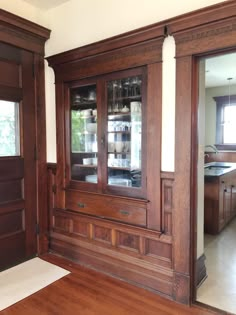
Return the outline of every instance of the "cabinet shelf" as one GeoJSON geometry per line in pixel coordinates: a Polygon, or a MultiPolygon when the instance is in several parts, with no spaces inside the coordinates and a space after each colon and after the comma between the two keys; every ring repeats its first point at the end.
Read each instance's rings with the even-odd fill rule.
{"type": "Polygon", "coordinates": [[[115,166],[108,166],[108,169],[119,170],[123,170],[130,171],[130,167],[115,166]]]}
{"type": "Polygon", "coordinates": [[[76,167],[91,168],[97,168],[97,165],[89,164],[90,165],[80,164],[74,164],[72,165],[76,167]]]}
{"type": "Polygon", "coordinates": [[[71,109],[76,110],[83,109],[87,109],[88,106],[92,106],[92,107],[96,106],[96,100],[92,101],[83,101],[79,102],[73,101],[71,103],[71,109]]]}
{"type": "Polygon", "coordinates": [[[95,151],[73,151],[72,154],[96,154],[99,152],[95,151]]]}
{"type": "MultiPolygon", "coordinates": [[[[115,98],[115,102],[128,101],[126,102],[131,101],[141,101],[142,97],[141,95],[136,95],[134,96],[127,96],[117,97],[115,98]]],[[[108,99],[108,102],[113,103],[114,103],[114,100],[112,99],[108,99]]]]}
{"type": "Polygon", "coordinates": [[[113,134],[130,134],[130,131],[108,131],[108,133],[113,134]]]}

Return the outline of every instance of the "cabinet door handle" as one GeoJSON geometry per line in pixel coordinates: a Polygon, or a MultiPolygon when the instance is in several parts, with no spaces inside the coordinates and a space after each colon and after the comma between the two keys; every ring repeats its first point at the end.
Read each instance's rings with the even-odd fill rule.
{"type": "Polygon", "coordinates": [[[222,184],[226,183],[224,182],[226,181],[221,181],[222,184]]]}
{"type": "Polygon", "coordinates": [[[80,201],[77,205],[79,206],[77,207],[84,208],[85,208],[86,205],[84,203],[80,203],[80,201]]]}
{"type": "Polygon", "coordinates": [[[129,216],[128,215],[130,214],[129,211],[125,210],[120,210],[119,212],[123,215],[129,216]]]}
{"type": "Polygon", "coordinates": [[[227,192],[227,189],[224,189],[224,192],[227,192]]]}

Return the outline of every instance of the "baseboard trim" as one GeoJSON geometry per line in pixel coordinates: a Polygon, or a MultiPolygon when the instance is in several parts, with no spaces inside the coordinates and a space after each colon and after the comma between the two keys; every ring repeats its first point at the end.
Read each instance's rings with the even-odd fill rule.
{"type": "Polygon", "coordinates": [[[197,259],[196,268],[196,284],[198,288],[203,282],[204,282],[207,277],[207,273],[205,263],[206,257],[204,253],[197,259]]]}

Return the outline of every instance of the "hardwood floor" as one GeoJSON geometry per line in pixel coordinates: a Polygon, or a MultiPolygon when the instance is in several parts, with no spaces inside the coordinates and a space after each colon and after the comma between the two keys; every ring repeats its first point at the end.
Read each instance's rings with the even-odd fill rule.
{"type": "Polygon", "coordinates": [[[0,312],[1,315],[26,315],[30,314],[37,315],[50,314],[75,315],[79,314],[84,315],[178,315],[211,315],[216,313],[207,311],[197,307],[189,307],[178,304],[163,298],[153,293],[97,272],[75,264],[60,257],[49,255],[40,257],[72,272],[68,275],[36,293],[14,305],[0,312]]]}

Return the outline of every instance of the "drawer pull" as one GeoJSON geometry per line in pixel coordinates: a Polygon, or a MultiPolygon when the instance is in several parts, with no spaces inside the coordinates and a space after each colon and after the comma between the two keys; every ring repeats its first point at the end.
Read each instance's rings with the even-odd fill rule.
{"type": "Polygon", "coordinates": [[[120,210],[119,212],[123,215],[129,216],[128,215],[130,214],[129,211],[125,210],[120,210]]]}
{"type": "Polygon", "coordinates": [[[83,208],[85,208],[86,205],[83,203],[78,203],[78,205],[77,203],[78,207],[83,208]]]}

